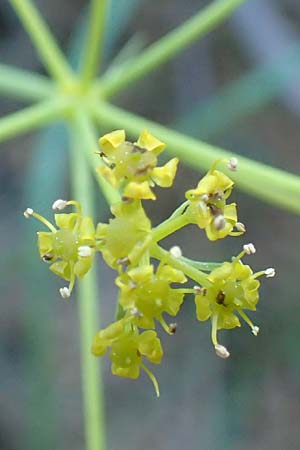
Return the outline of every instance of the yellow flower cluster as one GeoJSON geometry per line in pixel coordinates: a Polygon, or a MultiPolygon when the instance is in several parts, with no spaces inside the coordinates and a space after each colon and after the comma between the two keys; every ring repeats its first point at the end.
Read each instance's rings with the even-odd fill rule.
{"type": "Polygon", "coordinates": [[[193,294],[195,298],[196,316],[199,321],[212,320],[212,341],[218,356],[228,358],[229,351],[217,341],[217,330],[240,327],[240,317],[250,326],[254,335],[258,334],[258,329],[246,314],[245,310],[255,311],[259,296],[259,276],[273,277],[275,273],[274,269],[268,269],[254,274],[249,266],[242,263],[241,259],[247,254],[256,253],[253,244],[244,245],[243,251],[230,262],[220,264],[208,274],[204,264],[183,258],[180,248],[176,247],[167,252],[159,247],[158,242],[178,229],[190,223],[204,229],[208,239],[213,241],[228,236],[241,236],[245,231],[245,227],[237,218],[236,203],[227,203],[234,185],[233,180],[216,167],[226,162],[229,169],[237,170],[237,162],[234,158],[228,161],[216,161],[195,188],[186,192],[186,201],[163,223],[153,229],[142,204],[142,200],[157,199],[153,189],[156,185],[169,188],[173,183],[179,159],[174,158],[161,167],[157,167],[159,154],[164,150],[165,144],[144,130],[135,143],[127,142],[124,130],[116,130],[100,138],[101,154],[104,164],[96,170],[121,193],[121,201],[110,208],[113,216],[108,223],[98,223],[95,227],[91,218],[83,216],[79,202],[58,200],[53,205],[53,210],[60,211],[71,204],[76,208],[76,212],[55,214],[55,226],[29,208],[24,212],[25,217],[33,216],[46,225],[50,231],[38,233],[38,247],[41,258],[50,264],[50,270],[63,279],[69,281],[69,285],[60,289],[62,298],[69,298],[76,279],[84,277],[91,267],[96,252],[100,252],[108,265],[117,271],[116,284],[119,289],[117,315],[116,321],[97,333],[92,346],[94,356],[103,356],[109,350],[113,374],[134,379],[138,377],[142,368],[147,373],[159,395],[158,382],[144,362],[160,364],[163,354],[161,343],[156,331],[157,322],[169,334],[175,334],[176,323],[167,324],[165,314],[176,317],[187,294],[193,294]],[[200,284],[193,288],[177,286],[186,283],[189,279],[200,284]],[[152,258],[159,260],[158,264],[153,263],[152,258]]]}

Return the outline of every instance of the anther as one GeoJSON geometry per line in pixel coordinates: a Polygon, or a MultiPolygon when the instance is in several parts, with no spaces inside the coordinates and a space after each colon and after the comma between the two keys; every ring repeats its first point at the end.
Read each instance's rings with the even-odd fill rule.
{"type": "Polygon", "coordinates": [[[177,330],[177,323],[170,323],[169,325],[169,329],[170,333],[175,334],[177,330]]]}
{"type": "Polygon", "coordinates": [[[240,222],[237,222],[235,225],[236,230],[240,232],[244,232],[242,233],[246,232],[246,228],[244,224],[240,222]]]}
{"type": "Polygon", "coordinates": [[[60,287],[59,292],[60,294],[63,299],[67,299],[69,298],[71,293],[70,292],[69,288],[65,287],[61,288],[60,287]]]}
{"type": "Polygon", "coordinates": [[[238,166],[238,162],[237,158],[233,157],[234,158],[230,158],[227,163],[227,167],[232,171],[237,171],[238,166]]]}
{"type": "Polygon", "coordinates": [[[265,270],[265,274],[267,278],[271,278],[275,276],[276,273],[274,268],[268,268],[265,270]]]}
{"type": "Polygon", "coordinates": [[[86,258],[91,256],[92,255],[92,251],[91,247],[85,245],[83,246],[79,246],[78,249],[78,256],[81,257],[86,258]]]}
{"type": "Polygon", "coordinates": [[[117,260],[117,264],[122,266],[126,266],[130,264],[130,261],[128,257],[126,256],[122,258],[120,258],[117,260]]]}
{"type": "Polygon", "coordinates": [[[47,253],[43,255],[42,258],[44,262],[48,262],[52,260],[53,258],[53,256],[51,254],[47,253]]]}
{"type": "Polygon", "coordinates": [[[226,222],[226,221],[223,215],[221,214],[217,216],[216,216],[213,221],[213,226],[214,224],[215,229],[219,231],[225,228],[226,222]]]}
{"type": "Polygon", "coordinates": [[[182,256],[182,252],[180,247],[178,246],[175,246],[171,247],[169,251],[171,256],[177,259],[181,258],[182,256]]]}
{"type": "Polygon", "coordinates": [[[206,194],[203,194],[200,198],[200,200],[206,203],[208,202],[209,198],[210,197],[206,194]]]}
{"type": "Polygon", "coordinates": [[[67,205],[67,201],[60,199],[56,200],[52,205],[52,209],[55,210],[63,210],[67,205]]]}
{"type": "Polygon", "coordinates": [[[27,208],[24,212],[24,214],[23,212],[25,218],[30,218],[33,214],[34,213],[33,209],[29,208],[27,208]]]}
{"type": "Polygon", "coordinates": [[[251,243],[247,244],[246,243],[243,247],[243,251],[244,249],[245,253],[249,255],[254,254],[256,253],[256,249],[255,246],[251,243]]]}
{"type": "Polygon", "coordinates": [[[207,292],[207,289],[196,285],[196,286],[193,287],[193,288],[195,295],[201,295],[205,296],[207,292]]]}
{"type": "Polygon", "coordinates": [[[220,357],[220,358],[227,359],[230,355],[230,354],[226,347],[222,345],[218,344],[215,346],[216,355],[220,357]]]}
{"type": "Polygon", "coordinates": [[[252,330],[253,335],[256,336],[258,335],[259,331],[259,327],[257,326],[253,326],[251,332],[252,330]]]}
{"type": "Polygon", "coordinates": [[[133,307],[130,312],[131,312],[131,315],[135,316],[133,317],[137,317],[139,318],[143,317],[143,314],[139,311],[137,307],[133,307]]]}

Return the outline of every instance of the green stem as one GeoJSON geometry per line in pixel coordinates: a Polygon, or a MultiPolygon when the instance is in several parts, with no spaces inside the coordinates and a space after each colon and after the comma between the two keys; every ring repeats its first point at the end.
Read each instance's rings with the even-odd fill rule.
{"type": "Polygon", "coordinates": [[[187,225],[189,222],[186,215],[183,214],[179,216],[174,218],[170,218],[163,222],[159,225],[153,230],[152,237],[153,241],[157,242],[161,240],[180,229],[187,225]]]}
{"type": "Polygon", "coordinates": [[[175,56],[196,40],[209,32],[228,17],[239,6],[246,0],[216,0],[182,25],[169,33],[151,46],[133,60],[129,60],[128,64],[122,66],[122,70],[109,70],[96,85],[96,90],[102,95],[107,97],[115,94],[129,85],[132,84],[175,56]]]}
{"type": "Polygon", "coordinates": [[[95,130],[91,121],[87,115],[79,112],[75,117],[76,126],[80,132],[79,134],[82,145],[82,149],[89,164],[91,170],[96,179],[103,194],[107,201],[110,205],[120,201],[120,196],[117,190],[112,187],[101,175],[96,172],[96,167],[99,167],[102,163],[101,158],[96,153],[99,149],[97,143],[97,137],[95,130]]]}
{"type": "Polygon", "coordinates": [[[110,128],[122,128],[126,129],[127,133],[136,138],[143,129],[147,129],[166,143],[168,152],[172,155],[178,156],[181,160],[195,169],[208,170],[214,161],[218,159],[226,159],[237,156],[239,163],[237,172],[230,172],[229,176],[237,183],[238,188],[244,191],[270,203],[299,214],[300,208],[300,177],[284,171],[249,159],[190,137],[149,120],[143,118],[114,106],[106,103],[101,102],[94,109],[94,117],[101,123],[102,127],[110,128]]]}
{"type": "Polygon", "coordinates": [[[150,249],[150,255],[154,258],[164,262],[170,265],[176,269],[180,270],[187,276],[202,286],[206,287],[210,287],[210,283],[207,278],[206,274],[200,270],[195,268],[184,261],[180,258],[176,258],[172,256],[169,252],[163,249],[157,245],[153,245],[150,249]]]}
{"type": "Polygon", "coordinates": [[[107,5],[107,0],[91,0],[90,11],[90,22],[88,28],[88,33],[85,52],[84,53],[84,57],[82,63],[81,75],[82,85],[83,88],[87,88],[97,72],[99,64],[100,66],[103,49],[103,39],[105,24],[107,5]]]}
{"type": "MultiPolygon", "coordinates": [[[[94,267],[78,284],[78,300],[80,327],[81,361],[82,383],[84,410],[84,417],[86,440],[86,450],[105,450],[105,430],[104,407],[103,388],[100,370],[99,362],[91,353],[91,346],[99,321],[99,314],[97,306],[97,283],[95,269],[94,267]]],[[[73,142],[72,149],[72,153],[70,158],[71,164],[71,174],[73,193],[74,197],[83,204],[86,213],[93,216],[94,208],[92,196],[93,189],[89,170],[85,158],[79,145],[80,137],[78,130],[74,127],[72,137],[73,142]]]]}
{"type": "Polygon", "coordinates": [[[44,64],[50,74],[64,85],[68,85],[73,80],[73,76],[70,68],[64,56],[56,42],[48,26],[31,0],[9,0],[10,3],[15,10],[19,18],[30,37],[44,64]]]}
{"type": "Polygon", "coordinates": [[[10,138],[43,126],[64,116],[64,114],[68,111],[70,104],[68,100],[57,98],[58,99],[44,101],[33,106],[31,106],[15,113],[6,116],[0,119],[0,143],[10,138]]]}
{"type": "Polygon", "coordinates": [[[32,72],[19,69],[2,64],[0,64],[0,94],[6,97],[18,98],[24,100],[37,100],[44,99],[51,96],[55,91],[55,86],[53,82],[44,76],[32,72]]]}

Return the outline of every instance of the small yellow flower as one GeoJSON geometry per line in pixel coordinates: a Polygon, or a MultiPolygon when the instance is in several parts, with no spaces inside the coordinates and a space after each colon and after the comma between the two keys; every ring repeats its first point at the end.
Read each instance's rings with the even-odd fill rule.
{"type": "Polygon", "coordinates": [[[56,227],[49,222],[43,217],[33,211],[30,215],[38,219],[51,230],[47,232],[38,232],[38,246],[40,255],[43,260],[51,264],[49,268],[53,272],[58,276],[70,282],[69,286],[60,289],[60,293],[63,298],[69,298],[73,289],[76,277],[82,278],[91,269],[95,251],[95,228],[91,217],[82,216],[80,203],[73,201],[64,202],[61,199],[53,204],[53,209],[61,210],[68,205],[75,205],[77,212],[68,214],[62,213],[54,215],[56,227]]]}
{"type": "Polygon", "coordinates": [[[182,272],[168,265],[160,265],[155,274],[153,265],[143,265],[130,270],[122,274],[117,278],[116,283],[120,290],[119,302],[125,311],[136,311],[135,323],[140,327],[145,328],[154,328],[156,318],[161,324],[167,333],[172,334],[162,315],[164,312],[175,317],[178,313],[185,294],[170,286],[171,283],[183,283],[187,281],[186,278],[182,272]]]}
{"type": "Polygon", "coordinates": [[[134,201],[130,202],[121,202],[113,206],[111,210],[115,217],[109,220],[109,224],[98,223],[96,230],[97,249],[102,252],[104,258],[108,265],[117,269],[124,265],[134,264],[136,261],[136,251],[145,241],[150,236],[151,230],[151,223],[144,211],[139,201],[134,201]]]}
{"type": "Polygon", "coordinates": [[[249,265],[244,265],[240,259],[246,254],[245,250],[230,263],[226,262],[211,272],[207,278],[211,285],[210,287],[200,290],[199,294],[195,294],[196,314],[199,321],[212,320],[212,340],[215,347],[219,345],[217,338],[217,330],[222,329],[228,329],[240,327],[240,321],[238,316],[242,317],[251,328],[254,335],[257,335],[258,329],[251,321],[244,311],[245,310],[255,311],[259,298],[259,291],[260,283],[257,278],[262,275],[267,275],[268,271],[261,271],[254,274],[249,265]]]}
{"type": "Polygon", "coordinates": [[[229,177],[216,169],[216,165],[221,161],[216,161],[208,172],[200,181],[196,189],[192,189],[186,192],[186,197],[189,201],[189,205],[187,213],[191,222],[197,224],[201,229],[205,229],[208,239],[212,241],[226,237],[227,235],[236,236],[243,234],[244,228],[237,220],[236,204],[232,203],[227,205],[226,200],[231,194],[234,183],[229,177]]]}
{"type": "Polygon", "coordinates": [[[113,187],[122,189],[123,196],[128,198],[137,199],[150,199],[155,200],[155,196],[151,189],[156,184],[162,187],[170,187],[173,183],[177,168],[178,161],[177,157],[172,159],[162,167],[157,167],[157,156],[165,149],[165,144],[160,141],[145,130],[141,134],[137,142],[133,143],[126,141],[125,130],[117,130],[101,137],[99,141],[102,151],[101,155],[106,165],[97,169],[113,187]]]}
{"type": "Polygon", "coordinates": [[[154,385],[158,397],[159,391],[157,382],[153,374],[143,363],[143,357],[152,363],[156,364],[160,364],[163,354],[163,350],[159,339],[155,331],[149,330],[139,334],[138,328],[130,322],[130,318],[126,317],[110,325],[105,329],[98,332],[95,337],[92,348],[92,353],[96,356],[103,356],[106,352],[108,348],[111,348],[110,355],[112,363],[112,374],[120,376],[135,379],[139,376],[141,367],[147,373],[154,385]]]}

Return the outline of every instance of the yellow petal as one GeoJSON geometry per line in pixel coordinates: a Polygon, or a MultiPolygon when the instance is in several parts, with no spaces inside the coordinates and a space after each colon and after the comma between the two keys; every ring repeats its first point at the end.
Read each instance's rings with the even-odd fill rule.
{"type": "Polygon", "coordinates": [[[55,222],[58,227],[62,229],[67,229],[71,230],[73,229],[78,216],[78,214],[76,213],[72,213],[68,214],[60,213],[61,214],[56,214],[54,215],[55,219],[55,222]]]}
{"type": "Polygon", "coordinates": [[[86,216],[82,218],[80,223],[79,230],[79,235],[80,245],[85,245],[92,244],[94,243],[95,235],[95,227],[93,221],[91,217],[86,216]]]}
{"type": "Polygon", "coordinates": [[[97,168],[96,169],[97,173],[98,173],[104,177],[114,188],[117,188],[118,186],[118,182],[116,178],[113,170],[106,166],[101,166],[97,168]]]}
{"type": "Polygon", "coordinates": [[[116,130],[112,132],[107,134],[106,134],[99,139],[99,143],[105,154],[109,155],[111,153],[121,144],[125,141],[126,136],[125,135],[125,131],[123,130],[116,130]]]}
{"type": "Polygon", "coordinates": [[[141,199],[149,199],[154,200],[157,198],[151,190],[147,181],[145,181],[141,183],[134,182],[130,182],[126,187],[123,193],[123,196],[130,198],[141,199]]]}
{"type": "Polygon", "coordinates": [[[177,168],[178,162],[179,162],[178,158],[174,158],[169,161],[162,167],[158,167],[154,168],[151,174],[151,178],[153,179],[156,184],[162,187],[168,187],[172,186],[176,174],[177,168]]]}
{"type": "Polygon", "coordinates": [[[157,155],[161,153],[164,149],[166,145],[162,142],[149,133],[148,132],[147,130],[143,130],[138,139],[137,144],[139,147],[144,148],[155,153],[157,155]]]}
{"type": "Polygon", "coordinates": [[[195,297],[196,311],[196,315],[198,320],[200,321],[204,321],[208,319],[211,315],[210,303],[209,299],[205,296],[201,295],[196,295],[195,297]]]}

